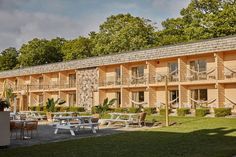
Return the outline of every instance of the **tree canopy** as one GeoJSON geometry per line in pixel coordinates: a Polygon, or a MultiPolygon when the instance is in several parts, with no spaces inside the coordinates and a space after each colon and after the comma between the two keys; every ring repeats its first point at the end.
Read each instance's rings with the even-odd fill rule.
{"type": "Polygon", "coordinates": [[[2,51],[0,55],[0,69],[1,71],[6,70],[12,69],[16,67],[18,63],[18,53],[16,49],[12,47],[11,47],[9,48],[8,48],[2,51]]]}
{"type": "Polygon", "coordinates": [[[151,20],[139,17],[132,16],[131,14],[123,14],[113,15],[107,18],[105,22],[100,25],[98,32],[90,32],[87,37],[81,36],[75,39],[67,40],[59,37],[49,40],[36,38],[22,45],[18,52],[15,48],[9,48],[1,52],[0,59],[0,70],[6,70],[19,67],[23,67],[70,60],[115,53],[154,47],[156,46],[173,44],[183,42],[219,37],[236,34],[236,4],[235,0],[192,0],[187,7],[182,9],[180,12],[180,16],[176,18],[169,18],[163,21],[161,30],[156,29],[155,25],[151,20]]]}

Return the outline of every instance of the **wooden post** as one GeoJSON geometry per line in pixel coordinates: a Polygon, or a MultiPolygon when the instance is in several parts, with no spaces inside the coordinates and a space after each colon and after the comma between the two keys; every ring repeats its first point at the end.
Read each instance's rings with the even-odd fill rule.
{"type": "Polygon", "coordinates": [[[168,99],[168,77],[169,76],[165,75],[165,91],[166,99],[165,97],[166,101],[165,102],[166,106],[165,104],[166,108],[166,126],[169,126],[169,109],[168,106],[169,106],[168,102],[169,104],[168,99]]]}

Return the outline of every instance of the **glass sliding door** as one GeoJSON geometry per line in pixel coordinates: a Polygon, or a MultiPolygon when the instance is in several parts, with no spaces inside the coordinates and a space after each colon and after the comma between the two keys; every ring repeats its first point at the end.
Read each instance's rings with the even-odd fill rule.
{"type": "Polygon", "coordinates": [[[168,73],[170,77],[170,81],[178,81],[178,63],[177,62],[173,62],[168,64],[169,69],[169,73],[168,73]]]}
{"type": "Polygon", "coordinates": [[[72,88],[76,86],[76,74],[69,74],[69,88],[72,88]]]}
{"type": "MultiPolygon", "coordinates": [[[[132,92],[132,100],[135,102],[144,102],[144,91],[140,91],[136,92],[132,92]]],[[[135,106],[137,107],[135,103],[132,102],[132,107],[136,107],[135,106]]]]}
{"type": "Polygon", "coordinates": [[[179,102],[179,94],[178,90],[170,90],[169,93],[169,101],[171,105],[172,106],[176,106],[179,102]]]}
{"type": "Polygon", "coordinates": [[[75,106],[76,104],[76,93],[70,93],[69,96],[69,106],[75,106]]]}
{"type": "Polygon", "coordinates": [[[121,92],[116,92],[116,100],[117,98],[116,103],[116,107],[119,108],[121,104],[121,92]]]}
{"type": "Polygon", "coordinates": [[[191,103],[194,107],[195,108],[198,104],[199,106],[198,102],[205,101],[209,100],[208,99],[208,96],[207,89],[194,89],[192,90],[191,91],[191,103]]]}
{"type": "Polygon", "coordinates": [[[190,61],[190,69],[191,69],[190,73],[193,77],[193,80],[205,80],[207,78],[206,75],[207,68],[207,64],[205,60],[196,60],[194,61],[190,61]]]}
{"type": "Polygon", "coordinates": [[[121,75],[120,68],[115,68],[115,83],[116,85],[120,85],[121,83],[121,75]]]}
{"type": "Polygon", "coordinates": [[[132,67],[131,71],[132,69],[132,78],[131,81],[132,79],[131,83],[133,84],[144,83],[145,79],[144,78],[144,68],[146,67],[142,66],[138,66],[136,67],[132,67]]]}

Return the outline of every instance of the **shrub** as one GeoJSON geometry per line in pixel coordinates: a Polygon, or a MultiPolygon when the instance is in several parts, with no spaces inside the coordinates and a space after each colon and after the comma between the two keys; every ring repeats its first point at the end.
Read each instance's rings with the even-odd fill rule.
{"type": "Polygon", "coordinates": [[[41,111],[41,106],[36,106],[35,110],[36,109],[35,111],[41,111]]]}
{"type": "Polygon", "coordinates": [[[127,112],[128,112],[128,109],[126,108],[115,108],[114,112],[122,113],[127,112]]]}
{"type": "Polygon", "coordinates": [[[148,108],[144,108],[144,111],[149,115],[156,113],[156,108],[154,107],[146,107],[148,108]]]}
{"type": "Polygon", "coordinates": [[[98,113],[98,107],[97,106],[93,106],[91,109],[92,114],[94,114],[98,113]]]}
{"type": "Polygon", "coordinates": [[[185,115],[190,113],[190,109],[188,108],[178,108],[177,111],[177,115],[180,116],[185,116],[185,115]]]}
{"type": "Polygon", "coordinates": [[[215,117],[224,117],[230,115],[231,115],[231,108],[214,108],[215,117]]]}
{"type": "Polygon", "coordinates": [[[128,112],[131,113],[135,113],[139,112],[139,108],[134,107],[130,107],[129,109],[128,107],[128,112]]]}
{"type": "Polygon", "coordinates": [[[203,117],[210,113],[210,110],[207,108],[199,108],[195,110],[195,116],[198,117],[203,117]]]}
{"type": "MultiPolygon", "coordinates": [[[[166,109],[160,109],[159,114],[163,116],[166,114],[166,109]]],[[[170,113],[171,112],[170,108],[168,112],[170,113]]]]}
{"type": "Polygon", "coordinates": [[[85,112],[85,108],[83,107],[69,107],[69,111],[74,112],[85,112]]]}
{"type": "Polygon", "coordinates": [[[34,111],[36,111],[36,107],[38,106],[29,106],[29,108],[28,106],[29,110],[34,111]]]}

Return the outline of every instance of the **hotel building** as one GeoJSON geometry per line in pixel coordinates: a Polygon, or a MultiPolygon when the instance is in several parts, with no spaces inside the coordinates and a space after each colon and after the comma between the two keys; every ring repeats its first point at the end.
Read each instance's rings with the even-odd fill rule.
{"type": "Polygon", "coordinates": [[[66,100],[66,106],[73,106],[84,107],[89,110],[91,107],[103,102],[106,97],[110,99],[117,98],[115,107],[129,107],[134,106],[136,102],[143,103],[145,107],[155,107],[165,102],[165,77],[168,81],[169,101],[178,107],[193,107],[200,103],[205,103],[214,107],[227,107],[236,104],[236,35],[226,37],[168,46],[159,47],[151,49],[116,54],[58,63],[49,64],[18,69],[0,72],[0,91],[2,91],[4,82],[18,95],[17,100],[17,106],[18,110],[28,110],[29,106],[45,105],[48,98],[60,98],[66,100]]]}

